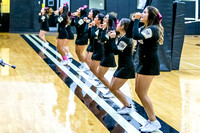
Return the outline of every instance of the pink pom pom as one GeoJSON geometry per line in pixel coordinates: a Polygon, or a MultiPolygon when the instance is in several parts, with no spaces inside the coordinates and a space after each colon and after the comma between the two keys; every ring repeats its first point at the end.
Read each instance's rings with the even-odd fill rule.
{"type": "Polygon", "coordinates": [[[85,5],[82,7],[86,9],[86,8],[89,6],[85,5]]]}

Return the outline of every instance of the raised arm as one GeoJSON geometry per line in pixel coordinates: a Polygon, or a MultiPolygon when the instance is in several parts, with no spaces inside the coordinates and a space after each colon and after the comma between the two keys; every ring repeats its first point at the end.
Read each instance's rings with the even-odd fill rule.
{"type": "Polygon", "coordinates": [[[135,19],[133,31],[132,35],[133,37],[133,39],[138,40],[152,38],[153,36],[153,34],[152,29],[153,31],[152,27],[148,27],[144,29],[140,32],[139,31],[139,20],[137,19],[135,19]]]}

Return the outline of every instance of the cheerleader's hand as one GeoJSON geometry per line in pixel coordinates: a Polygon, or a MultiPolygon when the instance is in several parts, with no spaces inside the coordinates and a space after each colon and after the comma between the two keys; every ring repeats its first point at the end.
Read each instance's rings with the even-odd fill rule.
{"type": "Polygon", "coordinates": [[[109,34],[110,38],[116,38],[116,32],[113,30],[112,32],[111,30],[109,34]]]}
{"type": "Polygon", "coordinates": [[[88,27],[91,28],[92,27],[92,23],[93,22],[89,23],[88,27]]]}
{"type": "Polygon", "coordinates": [[[85,23],[87,21],[87,17],[84,17],[83,21],[84,20],[85,23]]]}
{"type": "Polygon", "coordinates": [[[101,30],[103,28],[103,24],[100,24],[99,27],[101,30]]]}
{"type": "Polygon", "coordinates": [[[86,23],[90,23],[91,22],[90,19],[87,19],[86,23]]]}
{"type": "Polygon", "coordinates": [[[131,19],[133,20],[131,21],[135,21],[136,16],[135,15],[137,14],[133,14],[131,19]]]}
{"type": "Polygon", "coordinates": [[[54,11],[54,14],[57,15],[59,14],[59,11],[54,11]]]}
{"type": "Polygon", "coordinates": [[[37,14],[40,16],[41,16],[41,13],[37,14]]]}
{"type": "Polygon", "coordinates": [[[95,26],[95,21],[93,21],[91,22],[92,26],[95,26]]]}
{"type": "Polygon", "coordinates": [[[77,12],[75,12],[71,15],[76,16],[77,16],[77,12]]]}
{"type": "Polygon", "coordinates": [[[135,15],[135,19],[140,19],[142,15],[141,13],[137,12],[135,15]]]}

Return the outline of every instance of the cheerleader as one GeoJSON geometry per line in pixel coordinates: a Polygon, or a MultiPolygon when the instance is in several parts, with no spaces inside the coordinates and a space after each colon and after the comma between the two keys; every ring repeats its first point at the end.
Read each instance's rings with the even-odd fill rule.
{"type": "Polygon", "coordinates": [[[72,55],[69,51],[69,47],[67,45],[71,42],[69,41],[74,40],[74,35],[71,29],[71,16],[72,18],[71,12],[68,12],[68,24],[64,27],[66,27],[66,30],[68,34],[68,38],[66,39],[68,40],[67,43],[64,48],[65,49],[66,55],[67,57],[72,59],[74,57],[72,55]]]}
{"type": "Polygon", "coordinates": [[[91,56],[92,62],[90,64],[90,69],[97,78],[97,69],[99,66],[101,60],[102,60],[104,53],[104,46],[103,46],[101,41],[100,40],[101,30],[100,26],[103,22],[104,15],[102,13],[98,13],[95,18],[94,21],[88,26],[92,27],[91,30],[91,38],[95,38],[93,40],[93,51],[92,58],[91,56]]]}
{"type": "Polygon", "coordinates": [[[158,120],[157,120],[154,112],[152,103],[150,99],[147,94],[152,81],[154,77],[155,76],[160,74],[160,66],[158,54],[158,48],[159,44],[163,44],[163,28],[161,24],[162,17],[157,8],[156,8],[152,6],[147,6],[143,12],[141,15],[141,13],[137,13],[135,14],[135,18],[133,32],[133,38],[137,40],[139,40],[139,64],[136,70],[136,77],[135,90],[147,114],[148,118],[148,119],[144,125],[140,128],[142,132],[151,132],[160,128],[161,128],[161,126],[158,120]],[[139,29],[139,21],[143,22],[144,26],[139,29]]]}
{"type": "Polygon", "coordinates": [[[58,23],[59,24],[58,29],[57,45],[57,48],[63,59],[61,62],[62,65],[67,65],[69,62],[68,58],[66,54],[65,44],[69,43],[68,42],[68,40],[69,36],[67,31],[65,27],[69,22],[68,21],[68,7],[67,2],[65,5],[61,6],[60,5],[59,11],[56,11],[54,12],[55,16],[56,23],[58,23]],[[60,16],[59,14],[60,12],[60,16]]]}
{"type": "Polygon", "coordinates": [[[119,37],[116,45],[115,43],[116,33],[115,31],[111,31],[110,33],[110,37],[112,41],[112,49],[114,53],[114,54],[118,55],[118,65],[117,69],[114,74],[111,81],[109,90],[123,103],[124,107],[116,111],[120,114],[127,114],[133,111],[133,108],[131,104],[127,101],[126,97],[120,90],[120,89],[125,83],[128,79],[135,78],[135,72],[133,58],[133,51],[135,46],[133,46],[133,39],[129,38],[126,37],[126,32],[128,28],[130,21],[129,19],[123,18],[122,18],[117,26],[117,32],[119,32],[119,37]]]}
{"type": "Polygon", "coordinates": [[[52,8],[46,7],[44,8],[42,8],[40,13],[39,14],[38,20],[40,24],[40,28],[39,37],[44,43],[43,42],[43,46],[48,47],[49,43],[46,41],[45,36],[46,32],[50,31],[49,30],[49,20],[48,20],[50,15],[51,15],[53,11],[52,8]]]}
{"type": "Polygon", "coordinates": [[[94,21],[95,16],[99,13],[100,13],[98,9],[91,9],[88,15],[88,19],[89,18],[88,20],[86,16],[84,19],[84,20],[86,23],[85,29],[85,33],[88,33],[89,43],[89,44],[86,50],[85,61],[90,68],[91,66],[90,64],[92,60],[91,59],[93,52],[93,39],[95,38],[91,38],[91,25],[89,28],[89,24],[92,25],[90,24],[93,20],[94,21]]]}
{"type": "Polygon", "coordinates": [[[86,48],[88,41],[88,35],[84,32],[85,26],[86,23],[85,23],[83,19],[86,17],[87,17],[86,11],[87,5],[84,5],[84,6],[78,9],[76,13],[72,13],[74,14],[72,15],[76,17],[72,20],[74,22],[71,24],[74,24],[76,28],[77,36],[75,43],[76,44],[75,49],[75,51],[77,55],[81,65],[79,68],[82,69],[85,67],[87,67],[85,62],[85,58],[84,51],[86,48]]]}
{"type": "Polygon", "coordinates": [[[107,14],[104,18],[103,24],[101,26],[102,29],[101,34],[100,40],[104,46],[104,55],[100,63],[100,65],[97,70],[97,75],[98,79],[104,84],[101,84],[101,83],[94,87],[105,87],[110,88],[108,80],[104,77],[105,73],[107,72],[110,67],[116,67],[115,59],[114,54],[112,51],[111,44],[111,39],[109,37],[109,32],[116,29],[116,20],[115,16],[111,14],[107,14]]]}

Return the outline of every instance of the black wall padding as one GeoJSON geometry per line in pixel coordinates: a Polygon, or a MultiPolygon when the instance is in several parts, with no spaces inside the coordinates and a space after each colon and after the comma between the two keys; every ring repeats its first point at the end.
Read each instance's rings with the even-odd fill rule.
{"type": "Polygon", "coordinates": [[[174,33],[173,31],[172,42],[172,70],[179,70],[180,61],[182,50],[184,39],[184,29],[185,31],[184,25],[185,9],[185,3],[183,2],[174,2],[173,7],[174,8],[173,11],[173,29],[174,33]]]}
{"type": "Polygon", "coordinates": [[[162,45],[160,45],[159,50],[160,66],[160,70],[163,71],[171,71],[171,51],[172,33],[172,29],[173,11],[173,1],[171,0],[153,0],[151,5],[154,6],[159,9],[159,10],[163,17],[162,24],[164,28],[164,44],[162,45]]]}
{"type": "Polygon", "coordinates": [[[106,11],[107,13],[111,12],[115,12],[119,15],[117,15],[117,19],[121,20],[119,19],[123,18],[128,18],[130,17],[130,13],[136,12],[140,10],[137,10],[137,0],[106,0],[106,11]]]}
{"type": "Polygon", "coordinates": [[[8,24],[10,17],[9,18],[10,14],[8,13],[2,13],[2,16],[0,13],[0,24],[1,24],[0,28],[0,32],[8,32],[9,30],[9,22],[8,24]]]}
{"type": "Polygon", "coordinates": [[[33,32],[37,31],[38,32],[40,28],[38,21],[38,13],[40,12],[42,5],[41,7],[42,0],[10,0],[10,32],[33,32]],[[40,4],[37,2],[40,1],[40,4]]]}

